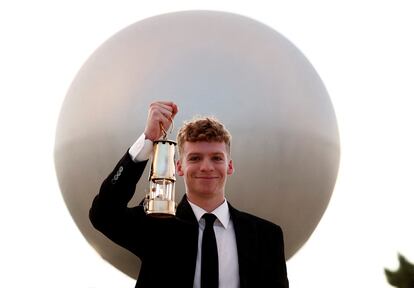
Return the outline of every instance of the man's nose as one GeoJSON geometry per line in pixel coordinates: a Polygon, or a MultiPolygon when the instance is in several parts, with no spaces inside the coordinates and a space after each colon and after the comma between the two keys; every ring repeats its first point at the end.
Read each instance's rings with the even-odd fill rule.
{"type": "Polygon", "coordinates": [[[203,171],[211,171],[213,170],[213,166],[211,161],[208,159],[203,159],[202,163],[201,164],[200,170],[203,171]]]}

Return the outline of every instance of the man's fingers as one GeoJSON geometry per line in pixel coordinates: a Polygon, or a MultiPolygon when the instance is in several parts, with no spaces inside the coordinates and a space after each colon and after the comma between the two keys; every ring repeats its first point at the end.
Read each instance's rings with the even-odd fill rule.
{"type": "Polygon", "coordinates": [[[150,105],[151,108],[156,109],[158,108],[161,109],[161,110],[165,116],[170,116],[172,119],[177,114],[178,110],[178,106],[172,102],[162,101],[157,101],[159,102],[155,102],[150,105]],[[166,112],[168,111],[169,113],[166,112]]]}
{"type": "Polygon", "coordinates": [[[168,102],[172,104],[165,104],[166,102],[155,102],[150,105],[150,112],[158,121],[162,120],[162,116],[166,118],[170,121],[172,121],[178,111],[178,109],[177,105],[171,102],[168,102]]]}
{"type": "Polygon", "coordinates": [[[161,104],[171,106],[175,105],[174,102],[170,101],[158,101],[151,103],[154,104],[161,104]]]}
{"type": "Polygon", "coordinates": [[[172,102],[166,101],[158,101],[150,104],[147,122],[146,128],[144,132],[148,139],[155,140],[162,136],[164,134],[162,130],[164,129],[165,132],[167,132],[173,122],[173,120],[178,111],[177,105],[172,102]]]}
{"type": "Polygon", "coordinates": [[[172,118],[173,117],[178,113],[178,106],[177,105],[173,103],[172,107],[173,109],[172,113],[173,112],[172,118]]]}
{"type": "Polygon", "coordinates": [[[166,109],[172,111],[174,110],[174,106],[177,106],[173,103],[171,102],[155,102],[151,104],[150,107],[158,107],[166,109]]]}
{"type": "Polygon", "coordinates": [[[162,115],[168,119],[170,119],[171,118],[173,114],[172,109],[171,110],[169,109],[163,108],[165,107],[160,107],[159,111],[163,114],[162,115]]]}

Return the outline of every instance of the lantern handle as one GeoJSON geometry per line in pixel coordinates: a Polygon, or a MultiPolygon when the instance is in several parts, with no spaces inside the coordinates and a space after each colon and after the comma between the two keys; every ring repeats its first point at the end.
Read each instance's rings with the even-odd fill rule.
{"type": "MultiPolygon", "coordinates": [[[[160,124],[160,129],[162,130],[163,136],[163,140],[166,140],[167,136],[167,132],[164,127],[161,121],[160,124]]],[[[169,134],[171,134],[174,128],[174,122],[171,117],[169,117],[167,118],[171,121],[171,125],[169,130],[169,134]]]]}

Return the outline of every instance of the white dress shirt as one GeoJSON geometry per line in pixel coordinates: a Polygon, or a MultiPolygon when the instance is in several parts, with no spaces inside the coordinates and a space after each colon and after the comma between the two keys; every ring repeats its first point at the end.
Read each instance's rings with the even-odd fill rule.
{"type": "MultiPolygon", "coordinates": [[[[217,219],[214,224],[214,228],[217,244],[219,264],[219,288],[238,288],[240,283],[237,246],[233,222],[231,218],[227,200],[225,200],[222,204],[213,211],[211,213],[215,215],[217,219]]],[[[202,238],[205,225],[205,221],[202,217],[206,212],[205,210],[189,201],[189,203],[199,224],[198,248],[194,280],[194,288],[200,288],[201,270],[201,252],[202,238]]],[[[153,147],[153,141],[146,139],[143,133],[130,148],[129,153],[134,162],[144,161],[148,159],[151,155],[153,147]]]]}
{"type": "MultiPolygon", "coordinates": [[[[239,272],[237,248],[234,227],[230,215],[227,201],[225,200],[222,204],[213,211],[211,213],[215,215],[217,219],[214,223],[214,229],[217,245],[219,265],[219,288],[239,288],[239,272]]],[[[205,221],[202,217],[207,211],[189,201],[199,225],[198,250],[194,280],[194,288],[200,288],[201,270],[201,256],[202,238],[205,225],[205,221]]]]}
{"type": "Polygon", "coordinates": [[[153,148],[153,143],[150,139],[145,139],[145,135],[141,134],[139,138],[136,141],[130,148],[129,150],[129,154],[134,162],[138,162],[147,160],[150,158],[153,148]]]}

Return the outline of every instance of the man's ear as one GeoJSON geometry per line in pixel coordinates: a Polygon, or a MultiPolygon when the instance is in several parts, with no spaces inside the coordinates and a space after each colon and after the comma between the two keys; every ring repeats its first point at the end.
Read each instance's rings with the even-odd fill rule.
{"type": "Polygon", "coordinates": [[[234,171],[233,162],[230,158],[227,169],[227,175],[232,175],[234,171]]]}
{"type": "Polygon", "coordinates": [[[179,176],[183,176],[184,174],[182,170],[181,160],[180,162],[180,160],[177,160],[176,165],[177,173],[179,176]]]}

